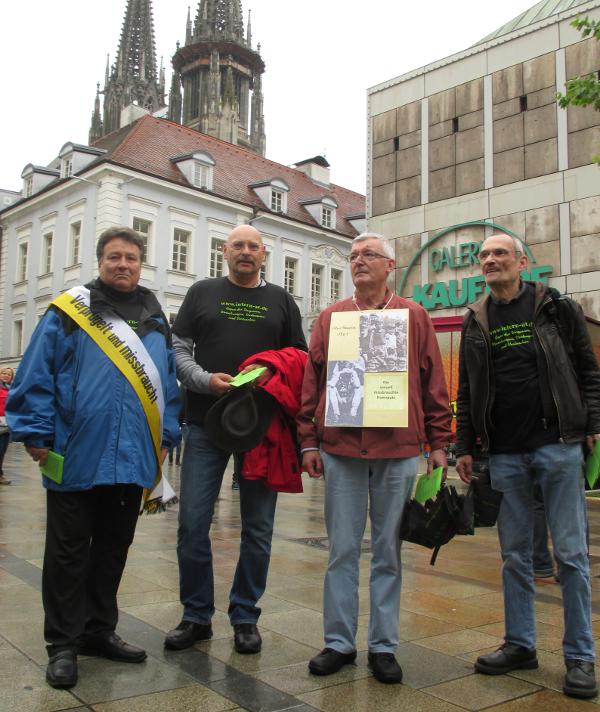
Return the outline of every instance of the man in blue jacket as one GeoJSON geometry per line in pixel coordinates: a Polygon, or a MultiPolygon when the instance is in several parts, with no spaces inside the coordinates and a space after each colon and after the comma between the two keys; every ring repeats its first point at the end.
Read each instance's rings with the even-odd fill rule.
{"type": "Polygon", "coordinates": [[[54,301],[38,325],[22,360],[7,405],[7,418],[14,441],[22,441],[33,459],[45,466],[49,457],[63,456],[62,473],[42,478],[47,491],[47,528],[42,583],[42,595],[45,614],[44,631],[48,653],[47,682],[54,688],[72,687],[77,681],[77,652],[127,662],[143,662],[146,652],[125,642],[114,632],[118,621],[117,592],[133,537],[144,489],[152,490],[168,449],[179,441],[179,397],[168,325],[154,294],[139,285],[143,243],[139,235],[129,228],[112,228],[102,233],[97,244],[99,278],[86,286],[74,288],[54,301]]]}

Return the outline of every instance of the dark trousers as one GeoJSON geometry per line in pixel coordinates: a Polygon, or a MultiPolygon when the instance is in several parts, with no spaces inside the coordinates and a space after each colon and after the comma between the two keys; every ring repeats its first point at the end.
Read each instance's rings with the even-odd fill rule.
{"type": "Polygon", "coordinates": [[[45,614],[44,633],[50,655],[63,649],[75,649],[80,638],[85,635],[95,635],[115,631],[118,618],[117,593],[126,561],[128,549],[133,539],[139,511],[142,489],[136,485],[97,486],[90,490],[75,492],[47,491],[47,528],[42,580],[42,596],[45,614]]]}

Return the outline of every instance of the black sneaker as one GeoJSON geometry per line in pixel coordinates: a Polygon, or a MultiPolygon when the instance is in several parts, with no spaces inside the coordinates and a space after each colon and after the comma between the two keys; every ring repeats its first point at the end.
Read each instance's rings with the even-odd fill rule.
{"type": "Polygon", "coordinates": [[[476,671],[484,674],[493,675],[497,675],[504,674],[516,669],[538,669],[538,662],[535,649],[529,649],[516,645],[504,643],[499,649],[492,653],[478,657],[474,666],[476,671]]]}
{"type": "Polygon", "coordinates": [[[379,681],[388,684],[398,684],[402,682],[403,675],[402,670],[395,657],[392,653],[386,653],[368,652],[368,665],[372,672],[374,677],[379,681]]]}
{"type": "Polygon", "coordinates": [[[337,672],[345,665],[351,664],[355,661],[357,653],[355,651],[348,653],[342,653],[330,648],[326,647],[317,655],[310,660],[308,666],[310,673],[322,676],[329,675],[337,672]]]}
{"type": "Polygon", "coordinates": [[[594,663],[586,661],[571,659],[565,659],[566,670],[565,681],[563,691],[565,695],[578,698],[589,699],[597,696],[598,690],[595,675],[594,663]]]}

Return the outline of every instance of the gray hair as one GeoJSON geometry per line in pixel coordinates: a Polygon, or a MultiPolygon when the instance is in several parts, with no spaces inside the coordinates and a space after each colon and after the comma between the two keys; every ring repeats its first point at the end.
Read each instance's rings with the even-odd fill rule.
{"type": "Polygon", "coordinates": [[[128,227],[120,226],[109,228],[102,233],[99,238],[96,247],[96,255],[99,262],[103,255],[104,248],[111,240],[119,238],[138,247],[141,259],[144,249],[144,243],[142,238],[139,233],[128,227]]]}
{"type": "Polygon", "coordinates": [[[363,242],[370,239],[374,239],[380,242],[382,252],[385,256],[391,259],[395,259],[395,250],[389,240],[380,234],[372,232],[365,232],[354,238],[352,242],[352,246],[357,243],[363,242]]]}
{"type": "MultiPolygon", "coordinates": [[[[520,254],[527,255],[525,251],[523,241],[519,238],[515,236],[509,234],[505,232],[500,231],[493,234],[487,237],[505,236],[511,239],[513,243],[514,248],[515,252],[520,254]]],[[[485,243],[485,239],[489,239],[485,237],[484,241],[485,243]]]]}

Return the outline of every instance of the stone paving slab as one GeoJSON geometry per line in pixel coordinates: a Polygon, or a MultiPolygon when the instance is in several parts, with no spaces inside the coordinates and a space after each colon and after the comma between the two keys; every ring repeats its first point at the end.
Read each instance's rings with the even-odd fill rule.
{"type": "MultiPolygon", "coordinates": [[[[180,621],[176,548],[177,507],[159,516],[140,517],[119,595],[120,611],[119,634],[148,651],[147,662],[137,665],[117,663],[98,658],[80,657],[80,683],[71,691],[52,690],[45,682],[46,653],[42,636],[43,616],[40,593],[45,521],[45,500],[37,469],[19,445],[11,444],[4,464],[13,484],[0,489],[0,709],[20,711],[96,710],[102,712],[174,711],[230,712],[352,712],[492,710],[499,712],[565,711],[591,709],[590,703],[569,699],[562,694],[563,659],[560,650],[562,626],[559,585],[552,581],[538,582],[536,601],[540,668],[492,678],[473,673],[474,658],[497,647],[503,635],[503,608],[497,535],[494,529],[478,530],[474,537],[459,537],[443,548],[434,568],[429,565],[430,551],[412,545],[403,547],[404,570],[398,657],[404,672],[404,685],[382,685],[373,679],[367,666],[368,588],[370,539],[367,526],[360,566],[361,584],[356,663],[329,677],[310,676],[306,663],[322,646],[322,588],[327,559],[327,541],[323,518],[323,482],[306,479],[303,495],[279,495],[271,570],[260,623],[264,649],[258,656],[241,656],[233,651],[232,630],[227,617],[228,596],[239,547],[239,495],[230,489],[230,476],[226,474],[213,521],[213,550],[215,569],[215,596],[214,637],[185,651],[166,651],[163,645],[165,632],[180,621]]],[[[600,638],[600,504],[589,503],[592,568],[594,635],[600,638]]],[[[178,490],[179,469],[171,467],[171,481],[178,490]]]]}

